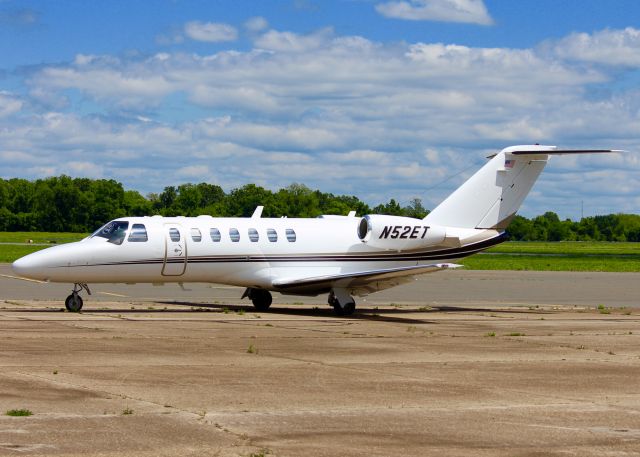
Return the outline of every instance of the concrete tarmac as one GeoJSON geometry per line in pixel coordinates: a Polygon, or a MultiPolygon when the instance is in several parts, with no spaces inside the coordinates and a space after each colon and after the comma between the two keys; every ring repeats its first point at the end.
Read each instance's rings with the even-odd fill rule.
{"type": "MultiPolygon", "coordinates": [[[[0,416],[0,455],[131,456],[217,455],[224,456],[274,455],[363,456],[415,455],[492,456],[640,455],[640,398],[637,385],[640,373],[640,274],[444,271],[358,301],[359,314],[348,318],[334,317],[325,298],[274,297],[273,312],[258,313],[239,299],[242,289],[208,285],[193,285],[160,287],[95,285],[82,313],[74,314],[59,310],[70,286],[32,283],[0,277],[0,414],[12,409],[30,409],[32,417],[0,416]]],[[[6,265],[0,273],[11,276],[6,265]]]]}
{"type": "MultiPolygon", "coordinates": [[[[431,305],[467,305],[500,304],[513,305],[562,304],[640,307],[640,273],[545,272],[501,271],[469,271],[459,269],[418,276],[414,282],[357,299],[359,309],[393,303],[431,305]]],[[[240,301],[244,288],[214,284],[194,283],[185,284],[183,289],[176,283],[168,283],[162,286],[147,284],[90,284],[93,296],[83,295],[87,308],[92,303],[110,301],[210,303],[208,304],[249,304],[248,300],[240,301]]],[[[57,301],[62,304],[72,288],[72,284],[41,283],[13,279],[13,272],[8,264],[0,264],[0,299],[48,301],[57,301]]],[[[274,303],[292,304],[297,303],[326,305],[326,296],[312,297],[286,296],[274,294],[274,303]]]]}

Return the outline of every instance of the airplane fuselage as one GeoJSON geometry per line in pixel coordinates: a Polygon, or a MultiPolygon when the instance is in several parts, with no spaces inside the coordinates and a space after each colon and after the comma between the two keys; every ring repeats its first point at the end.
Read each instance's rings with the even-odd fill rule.
{"type": "MultiPolygon", "coordinates": [[[[323,277],[348,274],[352,272],[373,271],[431,264],[444,264],[479,251],[504,240],[500,233],[495,231],[462,229],[451,231],[443,243],[407,250],[374,247],[359,238],[358,229],[361,217],[328,216],[312,219],[286,218],[215,218],[210,216],[188,217],[166,217],[154,216],[122,218],[111,222],[120,225],[121,235],[113,234],[111,240],[97,232],[81,241],[58,246],[27,256],[14,264],[14,270],[23,276],[45,281],[80,283],[131,283],[210,282],[286,292],[286,288],[280,288],[276,284],[302,277],[323,277]],[[461,234],[470,242],[460,244],[461,234]]],[[[406,241],[420,243],[431,228],[422,220],[401,218],[401,223],[384,225],[379,238],[394,243],[406,241]]],[[[311,287],[307,293],[313,295],[324,292],[327,287],[319,287],[316,293],[311,287]]]]}

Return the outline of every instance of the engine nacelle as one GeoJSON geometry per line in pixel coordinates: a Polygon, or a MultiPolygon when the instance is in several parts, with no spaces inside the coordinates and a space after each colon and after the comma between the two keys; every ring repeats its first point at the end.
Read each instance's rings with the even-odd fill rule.
{"type": "Polygon", "coordinates": [[[424,220],[406,217],[383,215],[366,215],[361,220],[358,226],[358,237],[363,243],[376,248],[400,251],[417,249],[442,243],[446,236],[446,228],[424,224],[424,220]]]}

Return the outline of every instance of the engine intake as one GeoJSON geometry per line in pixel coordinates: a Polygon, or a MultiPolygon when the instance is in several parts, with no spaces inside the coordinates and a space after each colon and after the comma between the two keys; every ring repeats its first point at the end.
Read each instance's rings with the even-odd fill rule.
{"type": "Polygon", "coordinates": [[[357,233],[359,238],[362,242],[375,248],[400,251],[417,249],[428,246],[436,245],[444,242],[446,235],[446,228],[437,226],[427,225],[424,220],[399,216],[379,215],[366,215],[361,220],[358,226],[357,233]]]}

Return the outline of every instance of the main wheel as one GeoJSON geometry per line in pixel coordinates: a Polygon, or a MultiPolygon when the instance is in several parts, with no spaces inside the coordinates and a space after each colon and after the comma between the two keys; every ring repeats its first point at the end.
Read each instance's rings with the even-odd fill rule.
{"type": "Polygon", "coordinates": [[[354,301],[349,301],[351,302],[347,302],[344,306],[342,306],[338,303],[337,303],[333,305],[335,314],[339,315],[340,316],[345,316],[352,315],[355,311],[356,306],[354,301]]]}
{"type": "Polygon", "coordinates": [[[70,312],[78,312],[82,309],[83,305],[83,299],[78,294],[74,292],[66,298],[65,303],[65,308],[70,312]]]}
{"type": "Polygon", "coordinates": [[[272,303],[272,296],[269,291],[265,290],[257,289],[253,289],[250,297],[254,306],[256,310],[261,311],[267,311],[272,303]]]}

